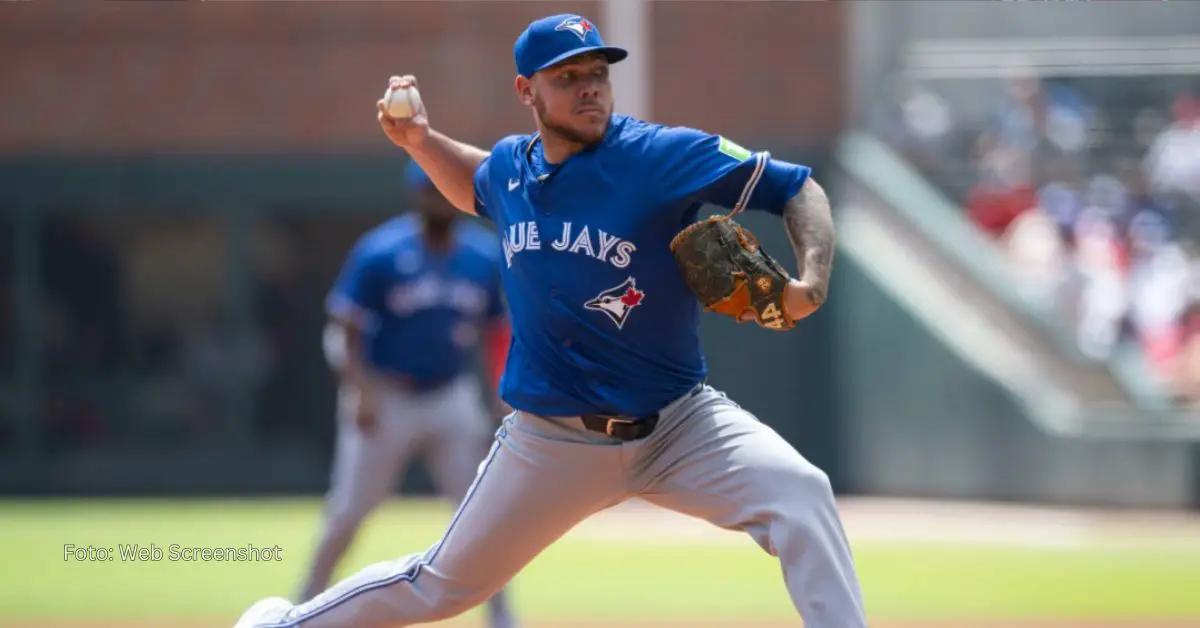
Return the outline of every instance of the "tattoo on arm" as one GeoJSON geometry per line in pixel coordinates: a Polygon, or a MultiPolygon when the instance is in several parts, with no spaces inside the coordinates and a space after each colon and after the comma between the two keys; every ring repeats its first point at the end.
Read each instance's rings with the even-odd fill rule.
{"type": "Polygon", "coordinates": [[[810,286],[810,298],[815,305],[823,305],[827,295],[835,246],[835,235],[829,200],[822,187],[810,178],[803,185],[800,191],[786,203],[783,215],[786,230],[797,260],[799,278],[810,286]]]}

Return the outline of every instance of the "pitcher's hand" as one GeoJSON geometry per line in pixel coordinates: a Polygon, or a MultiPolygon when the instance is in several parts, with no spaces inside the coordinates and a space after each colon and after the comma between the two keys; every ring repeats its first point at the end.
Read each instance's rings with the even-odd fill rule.
{"type": "Polygon", "coordinates": [[[355,424],[362,433],[369,434],[373,432],[377,426],[379,418],[379,400],[376,392],[371,387],[359,388],[356,410],[354,416],[355,424]]]}
{"type": "MultiPolygon", "coordinates": [[[[383,98],[377,100],[378,120],[384,133],[396,146],[406,149],[418,147],[423,143],[428,136],[430,131],[427,113],[423,100],[414,116],[406,119],[397,119],[388,115],[383,98]]],[[[404,76],[393,76],[389,81],[389,88],[393,89],[405,87],[417,87],[416,78],[410,75],[404,76]]]]}

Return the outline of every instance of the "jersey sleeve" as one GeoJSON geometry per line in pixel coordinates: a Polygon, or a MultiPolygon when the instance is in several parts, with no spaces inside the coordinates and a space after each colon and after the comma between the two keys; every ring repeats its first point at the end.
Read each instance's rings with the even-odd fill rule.
{"type": "Polygon", "coordinates": [[[488,205],[490,201],[490,194],[491,188],[489,176],[489,166],[491,162],[492,156],[488,155],[479,165],[476,169],[473,176],[474,193],[475,199],[474,207],[476,215],[485,219],[491,219],[488,213],[488,205]]]}
{"type": "Polygon", "coordinates": [[[504,179],[515,174],[515,161],[518,157],[520,147],[532,138],[528,135],[509,135],[499,140],[476,169],[473,178],[475,194],[475,214],[481,218],[496,223],[498,218],[503,219],[497,213],[502,212],[497,194],[504,194],[504,179]],[[493,182],[498,182],[500,188],[494,189],[493,182]]]}
{"type": "Polygon", "coordinates": [[[664,189],[667,203],[685,200],[702,201],[730,209],[740,206],[744,209],[763,210],[781,216],[786,201],[796,194],[812,173],[809,167],[774,159],[765,151],[753,152],[722,136],[684,127],[671,127],[663,130],[655,139],[651,162],[660,165],[656,170],[657,180],[664,189]]]}
{"type": "Polygon", "coordinates": [[[368,242],[360,241],[348,257],[341,270],[326,300],[326,311],[329,316],[352,323],[364,331],[371,331],[375,329],[383,312],[384,300],[382,280],[379,270],[380,257],[372,252],[368,242]]]}

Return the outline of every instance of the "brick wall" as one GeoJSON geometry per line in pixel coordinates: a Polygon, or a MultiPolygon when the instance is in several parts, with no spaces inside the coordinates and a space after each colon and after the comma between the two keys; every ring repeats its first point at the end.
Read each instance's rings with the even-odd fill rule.
{"type": "MultiPolygon", "coordinates": [[[[0,153],[339,152],[387,149],[376,127],[374,105],[391,73],[417,74],[436,126],[468,141],[489,143],[504,134],[528,130],[532,120],[512,95],[512,41],[530,19],[560,11],[583,12],[604,26],[597,2],[475,2],[149,3],[19,3],[2,8],[0,39],[0,153]]],[[[653,117],[660,121],[706,127],[750,142],[767,140],[780,145],[812,145],[838,133],[843,111],[843,11],[838,3],[657,2],[653,7],[653,117]]]]}

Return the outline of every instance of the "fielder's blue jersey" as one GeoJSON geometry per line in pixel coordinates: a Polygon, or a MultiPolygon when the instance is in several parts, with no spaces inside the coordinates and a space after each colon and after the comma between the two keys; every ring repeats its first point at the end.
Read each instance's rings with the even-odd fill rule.
{"type": "Polygon", "coordinates": [[[700,305],[685,283],[668,246],[673,236],[696,219],[704,202],[732,209],[742,199],[746,207],[781,214],[786,201],[797,193],[810,174],[809,167],[773,160],[765,153],[753,153],[724,138],[689,128],[662,126],[615,114],[602,142],[556,165],[546,163],[537,135],[510,136],[499,141],[475,173],[476,213],[495,222],[502,236],[504,286],[514,333],[501,385],[501,397],[514,408],[549,416],[571,416],[585,413],[643,415],[657,411],[702,381],[708,373],[699,338],[700,305]]]}
{"type": "Polygon", "coordinates": [[[367,342],[365,357],[369,366],[382,372],[406,376],[418,387],[432,388],[453,379],[469,366],[484,325],[506,314],[500,287],[501,250],[498,237],[483,226],[466,220],[455,223],[451,248],[446,251],[431,250],[426,244],[419,216],[408,214],[390,220],[363,235],[356,243],[326,301],[329,315],[351,321],[364,331],[367,342]]]}

